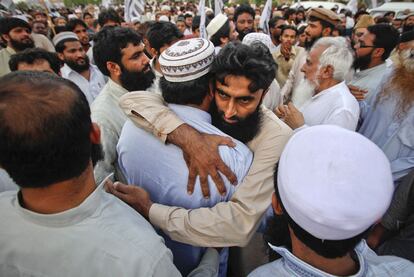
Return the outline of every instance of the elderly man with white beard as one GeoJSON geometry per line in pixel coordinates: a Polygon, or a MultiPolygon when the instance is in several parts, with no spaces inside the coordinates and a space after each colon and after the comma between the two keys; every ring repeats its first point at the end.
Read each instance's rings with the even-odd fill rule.
{"type": "Polygon", "coordinates": [[[291,102],[287,105],[281,105],[276,110],[276,114],[288,125],[293,129],[297,130],[309,126],[324,124],[336,125],[354,131],[357,125],[359,117],[359,107],[358,103],[351,93],[346,85],[344,80],[351,68],[353,61],[353,55],[345,39],[340,37],[326,37],[318,40],[312,48],[307,57],[306,62],[301,69],[305,76],[305,82],[300,93],[311,95],[310,99],[298,109],[291,102]]]}

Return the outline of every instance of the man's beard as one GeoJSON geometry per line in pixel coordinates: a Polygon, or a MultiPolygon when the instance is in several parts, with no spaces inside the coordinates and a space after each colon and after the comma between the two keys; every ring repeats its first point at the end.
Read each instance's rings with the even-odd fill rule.
{"type": "Polygon", "coordinates": [[[238,38],[241,42],[245,36],[250,33],[254,32],[254,30],[252,29],[248,29],[246,30],[241,31],[237,30],[238,34],[239,33],[238,38]]]}
{"type": "Polygon", "coordinates": [[[370,63],[371,63],[372,57],[370,52],[369,54],[364,56],[358,57],[356,57],[353,63],[353,68],[356,69],[364,70],[368,68],[370,63]]]}
{"type": "Polygon", "coordinates": [[[129,91],[136,91],[145,90],[149,88],[153,83],[155,78],[155,74],[154,73],[150,68],[149,64],[141,71],[130,71],[126,69],[122,64],[121,67],[122,72],[120,78],[121,83],[124,88],[129,91]]]}
{"type": "Polygon", "coordinates": [[[34,41],[30,38],[26,39],[25,42],[21,42],[16,40],[14,40],[10,38],[10,42],[13,49],[17,51],[22,51],[29,48],[33,48],[34,46],[34,41]]]}
{"type": "Polygon", "coordinates": [[[81,73],[89,69],[90,65],[89,58],[86,54],[84,58],[83,57],[84,62],[82,63],[78,63],[77,61],[65,59],[64,62],[73,70],[79,73],[81,73]]]}
{"type": "Polygon", "coordinates": [[[103,160],[104,156],[104,154],[103,149],[101,144],[92,144],[91,147],[91,158],[93,166],[95,166],[99,161],[103,160]]]}
{"type": "Polygon", "coordinates": [[[244,119],[234,116],[230,119],[234,120],[238,120],[238,122],[233,124],[232,125],[223,120],[224,112],[219,110],[214,100],[210,107],[209,113],[211,114],[212,118],[212,124],[223,132],[232,137],[244,143],[248,143],[250,141],[256,136],[259,131],[261,127],[263,114],[260,109],[261,103],[257,106],[255,111],[244,119]]]}
{"type": "Polygon", "coordinates": [[[303,79],[295,89],[293,93],[292,101],[295,106],[299,109],[315,94],[316,89],[318,86],[318,84],[316,84],[307,79],[303,79]]]}
{"type": "Polygon", "coordinates": [[[402,29],[402,33],[409,32],[409,31],[413,31],[414,29],[414,25],[404,25],[402,29]]]}
{"type": "Polygon", "coordinates": [[[306,50],[308,50],[309,51],[318,39],[322,37],[322,35],[320,35],[320,36],[312,38],[310,39],[312,40],[308,41],[308,37],[306,37],[304,45],[306,50]]]}

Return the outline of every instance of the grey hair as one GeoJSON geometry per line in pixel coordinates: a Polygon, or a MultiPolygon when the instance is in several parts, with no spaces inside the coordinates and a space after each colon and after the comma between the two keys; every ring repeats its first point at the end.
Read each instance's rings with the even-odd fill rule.
{"type": "Polygon", "coordinates": [[[319,39],[318,39],[312,48],[312,50],[319,47],[324,47],[325,49],[322,53],[319,59],[319,68],[324,67],[329,65],[334,68],[333,78],[338,81],[344,81],[349,74],[354,60],[354,56],[352,51],[348,43],[345,38],[341,37],[324,37],[319,39]]]}

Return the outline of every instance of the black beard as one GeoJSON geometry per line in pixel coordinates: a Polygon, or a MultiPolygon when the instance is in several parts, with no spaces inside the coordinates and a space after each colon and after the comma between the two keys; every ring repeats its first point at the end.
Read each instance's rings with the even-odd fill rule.
{"type": "Polygon", "coordinates": [[[23,42],[25,43],[15,40],[11,39],[10,42],[13,49],[18,52],[29,48],[33,48],[34,46],[34,42],[31,38],[29,42],[23,42]]]}
{"type": "Polygon", "coordinates": [[[122,64],[121,66],[122,74],[121,72],[120,80],[122,85],[126,90],[131,91],[147,90],[153,83],[155,78],[155,76],[154,72],[150,69],[149,64],[148,65],[143,71],[128,71],[122,64]]]}
{"type": "Polygon", "coordinates": [[[364,70],[367,69],[372,59],[371,56],[371,54],[366,55],[361,57],[356,57],[353,63],[353,68],[356,69],[364,70]]]}
{"type": "Polygon", "coordinates": [[[404,25],[402,29],[402,33],[409,32],[409,31],[413,31],[414,29],[414,25],[404,25]]]}
{"type": "Polygon", "coordinates": [[[241,42],[242,41],[244,37],[248,34],[253,32],[253,30],[251,29],[244,31],[238,31],[237,29],[238,34],[239,32],[238,38],[241,42]]]}
{"type": "Polygon", "coordinates": [[[71,60],[69,60],[65,59],[64,62],[73,70],[79,73],[81,73],[89,69],[90,65],[89,58],[86,54],[84,58],[85,59],[85,63],[83,64],[79,64],[78,62],[71,60]]]}
{"type": "Polygon", "coordinates": [[[234,124],[230,124],[224,121],[223,118],[224,112],[219,111],[214,100],[210,107],[209,111],[212,117],[212,124],[226,134],[244,143],[248,143],[250,141],[256,136],[259,131],[261,127],[262,119],[262,113],[260,110],[260,103],[255,111],[244,119],[239,118],[235,116],[231,119],[238,119],[238,122],[234,124]]]}
{"type": "Polygon", "coordinates": [[[92,144],[91,147],[91,158],[93,166],[95,166],[99,161],[103,160],[104,156],[104,151],[103,153],[102,145],[100,144],[92,144]]]}
{"type": "MultiPolygon", "coordinates": [[[[283,214],[279,215],[273,214],[275,215],[267,220],[266,229],[264,233],[263,237],[266,243],[271,243],[272,245],[281,247],[281,246],[285,247],[291,251],[291,239],[288,226],[288,222],[286,218],[283,214]]],[[[280,258],[279,254],[272,250],[271,249],[269,257],[270,261],[276,260],[276,259],[280,258]]]]}
{"type": "Polygon", "coordinates": [[[305,45],[304,43],[305,49],[309,51],[315,43],[321,36],[318,37],[310,39],[312,40],[310,41],[309,42],[306,38],[305,41],[305,45]]]}

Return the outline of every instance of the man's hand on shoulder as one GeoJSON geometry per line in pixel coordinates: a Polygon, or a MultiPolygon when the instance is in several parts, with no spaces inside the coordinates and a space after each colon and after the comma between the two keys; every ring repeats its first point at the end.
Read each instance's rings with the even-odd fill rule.
{"type": "Polygon", "coordinates": [[[216,135],[202,134],[186,124],[183,124],[168,135],[168,141],[180,147],[183,151],[185,160],[189,170],[189,175],[187,189],[189,194],[193,194],[196,178],[198,176],[199,176],[201,188],[204,197],[208,198],[210,194],[208,183],[209,174],[215,183],[218,190],[223,196],[226,192],[226,189],[223,181],[219,173],[220,171],[233,184],[237,184],[237,179],[233,172],[229,168],[222,160],[217,149],[219,145],[226,145],[233,148],[236,144],[228,137],[220,136],[216,135]]]}
{"type": "Polygon", "coordinates": [[[149,194],[143,189],[139,187],[131,185],[126,185],[119,182],[112,183],[111,181],[106,181],[105,186],[106,191],[114,195],[129,205],[143,216],[148,219],[149,217],[149,211],[153,203],[150,198],[149,194]]]}

